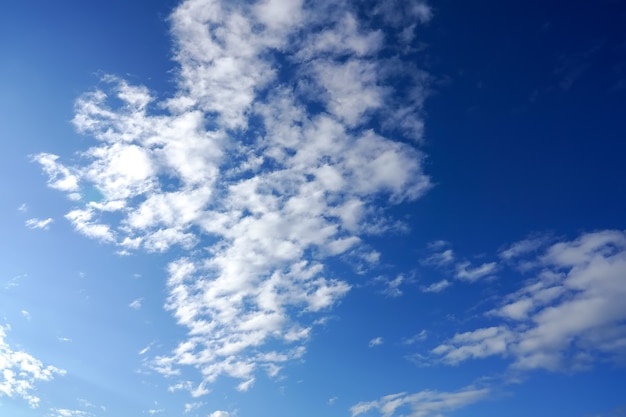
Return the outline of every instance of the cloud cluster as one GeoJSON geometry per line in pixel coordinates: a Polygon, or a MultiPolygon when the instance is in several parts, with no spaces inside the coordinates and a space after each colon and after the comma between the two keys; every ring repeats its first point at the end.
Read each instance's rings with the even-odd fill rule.
{"type": "Polygon", "coordinates": [[[49,381],[53,379],[55,375],[64,375],[65,371],[50,365],[46,366],[39,360],[27,353],[22,351],[14,351],[5,340],[6,334],[6,328],[0,325],[0,396],[5,395],[9,397],[18,397],[22,398],[28,402],[30,406],[34,408],[39,406],[40,400],[35,393],[35,384],[41,381],[49,381]]]}
{"type": "MultiPolygon", "coordinates": [[[[497,262],[485,262],[477,266],[472,266],[471,262],[463,260],[459,260],[447,241],[440,240],[429,243],[428,248],[431,253],[420,262],[424,265],[432,267],[444,271],[456,280],[472,283],[491,277],[497,272],[500,267],[497,262]]],[[[452,282],[446,279],[444,279],[421,288],[423,292],[438,293],[451,286],[452,282]]],[[[505,251],[501,254],[503,258],[515,249],[510,249],[509,252],[505,251]]]]}
{"type": "Polygon", "coordinates": [[[270,0],[248,3],[211,0],[186,0],[170,16],[178,73],[178,90],[173,97],[159,100],[148,89],[111,76],[105,78],[111,89],[93,91],[77,99],[74,123],[78,131],[95,139],[97,144],[79,154],[75,165],[62,164],[58,156],[44,152],[34,157],[48,175],[48,186],[65,192],[77,204],[65,216],[80,234],[118,246],[123,255],[139,250],[161,253],[176,245],[187,253],[168,265],[168,306],[179,323],[189,329],[189,335],[168,355],[155,358],[153,368],[167,375],[178,375],[180,367],[195,366],[202,376],[199,385],[182,379],[171,387],[189,389],[195,396],[208,392],[207,386],[223,373],[244,381],[237,388],[248,390],[259,367],[275,376],[284,362],[301,356],[314,322],[312,315],[333,306],[350,288],[350,283],[328,276],[323,259],[346,254],[368,263],[378,259],[363,241],[368,234],[382,233],[393,227],[380,206],[418,199],[431,185],[422,169],[423,155],[415,146],[422,134],[421,106],[427,91],[428,75],[414,66],[390,40],[414,34],[415,22],[428,22],[432,12],[422,1],[406,2],[401,16],[384,6],[360,11],[351,3],[270,0]]]}
{"type": "MultiPolygon", "coordinates": [[[[500,320],[496,325],[457,334],[446,342],[436,347],[431,353],[446,363],[455,364],[468,359],[497,355],[511,358],[513,367],[519,369],[578,370],[590,367],[596,359],[624,363],[626,355],[626,306],[623,302],[626,292],[624,281],[626,277],[626,231],[606,230],[581,235],[576,240],[556,242],[544,249],[532,258],[523,258],[519,261],[534,268],[530,271],[535,275],[521,289],[505,297],[499,306],[487,313],[488,318],[500,320]]],[[[504,252],[507,259],[519,258],[524,254],[536,251],[540,243],[525,241],[504,252]]]]}

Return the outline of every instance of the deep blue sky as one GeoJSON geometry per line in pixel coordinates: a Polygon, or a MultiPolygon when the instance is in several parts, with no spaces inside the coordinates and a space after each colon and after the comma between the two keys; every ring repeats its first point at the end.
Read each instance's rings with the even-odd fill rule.
{"type": "Polygon", "coordinates": [[[235,3],[206,0],[25,2],[6,0],[0,7],[0,214],[0,415],[23,417],[187,416],[219,417],[280,416],[590,416],[615,417],[625,412],[626,310],[621,301],[626,295],[626,142],[626,3],[619,0],[527,2],[390,1],[301,3],[295,0],[235,3]]]}

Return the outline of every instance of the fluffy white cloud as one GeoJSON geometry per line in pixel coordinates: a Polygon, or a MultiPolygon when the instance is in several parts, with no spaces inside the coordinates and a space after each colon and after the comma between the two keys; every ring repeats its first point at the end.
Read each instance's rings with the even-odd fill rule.
{"type": "MultiPolygon", "coordinates": [[[[257,370],[275,377],[285,362],[302,356],[313,327],[323,313],[340,301],[352,285],[334,277],[324,266],[326,258],[342,255],[358,257],[370,264],[378,261],[379,254],[368,249],[363,242],[368,235],[397,228],[380,207],[418,199],[431,185],[422,170],[424,156],[413,144],[421,138],[421,108],[429,78],[386,42],[382,31],[363,20],[350,3],[268,0],[243,4],[213,0],[187,0],[174,10],[170,19],[179,69],[175,96],[158,103],[149,90],[112,76],[104,77],[110,88],[90,92],[77,99],[74,123],[78,131],[97,140],[73,167],[62,165],[56,155],[43,153],[35,157],[49,176],[49,185],[81,200],[65,215],[77,231],[89,237],[118,246],[122,255],[134,251],[163,252],[176,245],[188,253],[169,264],[167,308],[189,333],[170,353],[153,359],[153,368],[167,375],[178,375],[181,367],[197,367],[201,376],[198,382],[176,381],[172,389],[189,389],[195,397],[208,392],[208,385],[222,374],[239,379],[238,389],[244,391],[252,387],[257,370]],[[201,244],[207,251],[195,250],[201,244]]],[[[417,20],[425,22],[430,9],[420,2],[411,4],[403,18],[380,10],[398,35],[417,20]]],[[[397,293],[402,279],[392,282],[397,293]]]]}
{"type": "Polygon", "coordinates": [[[427,390],[412,394],[404,393],[393,394],[385,396],[377,400],[369,402],[361,402],[351,407],[351,413],[353,417],[375,410],[383,417],[405,416],[408,417],[433,417],[442,416],[442,412],[451,411],[471,404],[485,398],[490,392],[489,388],[479,388],[471,386],[455,392],[442,392],[427,390]]]}
{"type": "Polygon", "coordinates": [[[209,417],[230,417],[231,415],[229,412],[220,410],[217,410],[210,414],[209,417]]]}
{"type": "Polygon", "coordinates": [[[55,375],[64,375],[65,371],[50,365],[46,366],[39,360],[27,353],[22,351],[14,351],[5,340],[6,336],[6,328],[0,325],[0,396],[5,395],[9,397],[18,397],[22,398],[28,402],[30,406],[34,408],[39,406],[40,400],[35,394],[36,390],[35,386],[37,382],[52,380],[55,375]]]}
{"type": "Polygon", "coordinates": [[[622,363],[626,358],[626,306],[622,301],[626,295],[624,276],[626,269],[626,233],[622,231],[607,230],[584,234],[574,240],[555,243],[530,261],[536,266],[534,277],[520,290],[504,298],[498,307],[488,312],[488,316],[506,320],[494,326],[461,333],[435,348],[432,353],[445,362],[455,364],[466,359],[499,355],[513,358],[512,366],[521,369],[575,370],[588,367],[599,357],[622,363]]]}

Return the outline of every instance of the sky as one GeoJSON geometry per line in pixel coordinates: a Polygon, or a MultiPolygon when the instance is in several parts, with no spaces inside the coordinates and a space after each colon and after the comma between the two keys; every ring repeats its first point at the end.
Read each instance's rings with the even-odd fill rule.
{"type": "Polygon", "coordinates": [[[626,415],[626,162],[626,2],[618,0],[581,1],[411,0],[320,1],[288,0],[66,0],[61,2],[4,0],[0,6],[0,260],[0,415],[16,417],[96,417],[119,416],[196,417],[423,417],[532,416],[616,417],[626,415]]]}

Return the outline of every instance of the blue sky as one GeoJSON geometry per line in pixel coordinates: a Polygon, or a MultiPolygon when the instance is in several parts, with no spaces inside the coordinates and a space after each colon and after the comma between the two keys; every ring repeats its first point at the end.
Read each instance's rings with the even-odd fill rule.
{"type": "Polygon", "coordinates": [[[625,414],[626,310],[626,163],[626,125],[626,6],[623,1],[575,2],[332,1],[267,0],[258,2],[205,0],[24,2],[5,0],[0,7],[1,214],[0,315],[0,415],[22,417],[191,416],[213,417],[288,416],[404,417],[543,416],[614,417],[625,414]]]}

